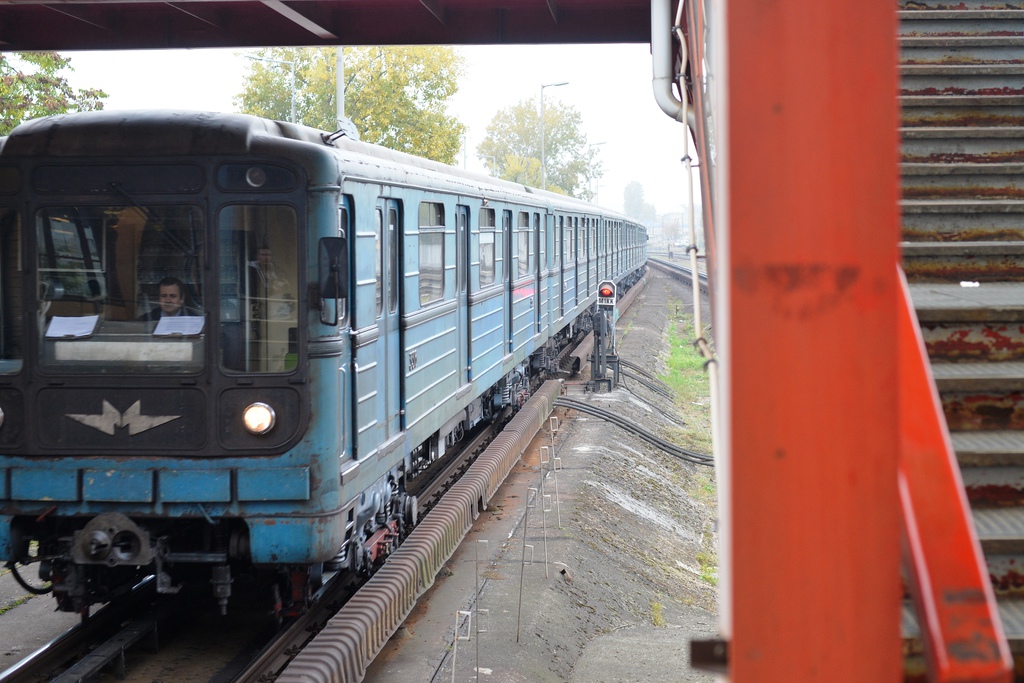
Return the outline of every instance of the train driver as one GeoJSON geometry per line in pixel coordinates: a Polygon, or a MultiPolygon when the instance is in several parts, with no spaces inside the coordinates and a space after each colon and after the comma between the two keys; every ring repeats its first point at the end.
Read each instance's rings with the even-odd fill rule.
{"type": "Polygon", "coordinates": [[[185,307],[184,303],[185,297],[185,287],[181,280],[171,276],[163,278],[158,284],[159,295],[159,304],[147,313],[139,317],[139,320],[148,321],[158,320],[162,317],[169,317],[199,314],[185,307]]]}

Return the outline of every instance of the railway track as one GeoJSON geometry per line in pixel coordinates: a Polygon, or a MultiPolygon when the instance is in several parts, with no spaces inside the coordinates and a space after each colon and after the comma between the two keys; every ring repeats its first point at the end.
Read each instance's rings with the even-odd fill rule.
{"type": "MultiPolygon", "coordinates": [[[[242,658],[249,663],[212,664],[207,678],[255,683],[288,679],[291,664],[303,672],[297,680],[360,681],[365,668],[408,613],[420,593],[429,588],[444,561],[451,555],[476,517],[549,414],[561,384],[548,381],[505,427],[488,428],[473,436],[454,459],[439,462],[419,476],[415,493],[421,498],[420,523],[384,566],[364,583],[347,574],[329,572],[310,609],[272,636],[260,650],[242,658]],[[325,658],[337,666],[320,678],[308,678],[310,669],[321,671],[325,658]],[[349,637],[353,628],[360,632],[356,638],[349,637]],[[313,654],[302,652],[313,645],[313,654]]],[[[171,622],[181,622],[188,611],[197,611],[185,601],[155,601],[154,581],[146,580],[126,599],[106,606],[29,657],[0,674],[0,683],[34,683],[45,680],[73,683],[92,679],[102,671],[111,671],[125,679],[127,654],[141,644],[158,651],[158,636],[171,622]]],[[[133,672],[147,653],[133,653],[133,672]]]]}
{"type": "MultiPolygon", "coordinates": [[[[117,603],[105,605],[81,623],[65,632],[42,648],[0,674],[0,683],[27,683],[50,679],[56,671],[68,663],[80,658],[82,653],[95,648],[97,642],[109,642],[121,632],[124,624],[144,619],[155,592],[155,581],[151,578],[136,587],[129,596],[117,603]]],[[[116,654],[101,662],[95,657],[92,662],[102,668],[120,658],[116,654]]],[[[151,621],[152,629],[157,625],[151,621]]]]}
{"type": "MultiPolygon", "coordinates": [[[[1024,675],[1024,574],[1020,569],[1024,557],[1024,300],[1024,5],[968,0],[962,3],[900,2],[902,241],[903,262],[969,500],[1019,678],[1024,675]]],[[[918,651],[917,629],[908,608],[904,622],[910,651],[918,651]]]]}
{"type": "MultiPolygon", "coordinates": [[[[692,284],[693,275],[692,270],[689,266],[684,266],[670,261],[648,257],[648,266],[656,268],[688,284],[692,284]]],[[[709,294],[709,285],[706,273],[698,272],[700,290],[705,295],[709,294]]]]}
{"type": "Polygon", "coordinates": [[[603,419],[652,444],[670,455],[692,463],[710,467],[714,466],[713,456],[685,449],[655,435],[641,428],[633,422],[622,417],[614,411],[598,407],[588,402],[563,397],[554,400],[554,406],[566,408],[603,419]]]}

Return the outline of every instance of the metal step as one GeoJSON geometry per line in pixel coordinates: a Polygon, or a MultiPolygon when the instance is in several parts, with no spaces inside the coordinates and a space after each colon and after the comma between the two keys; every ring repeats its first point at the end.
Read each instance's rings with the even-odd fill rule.
{"type": "MultiPolygon", "coordinates": [[[[1009,646],[1012,655],[1024,655],[1024,599],[1001,599],[998,604],[1000,617],[1009,646]]],[[[917,618],[912,605],[909,601],[904,601],[901,613],[901,628],[905,641],[904,647],[907,654],[912,655],[921,653],[920,632],[917,618]]]]}
{"type": "Polygon", "coordinates": [[[1024,506],[1009,506],[1005,507],[984,507],[971,510],[979,540],[986,555],[990,553],[995,554],[1013,554],[1024,553],[1024,506]]]}
{"type": "Polygon", "coordinates": [[[979,198],[1002,199],[1024,199],[1024,163],[908,163],[901,166],[901,183],[904,199],[952,199],[956,198],[971,199],[979,198]]]}
{"type": "Polygon", "coordinates": [[[1024,281],[1024,241],[964,241],[960,242],[904,242],[900,244],[904,269],[910,282],[936,282],[959,283],[963,281],[991,282],[998,281],[1024,281]]]}
{"type": "Polygon", "coordinates": [[[919,199],[902,201],[902,235],[904,240],[912,242],[935,241],[972,241],[993,240],[1024,241],[1024,200],[961,200],[919,199]]]}
{"type": "Polygon", "coordinates": [[[1001,431],[987,431],[953,432],[951,438],[958,462],[963,470],[976,467],[1024,467],[1024,432],[1003,430],[1001,431]]]}
{"type": "Polygon", "coordinates": [[[904,128],[900,130],[901,140],[901,163],[906,164],[987,164],[1024,163],[1024,126],[968,129],[953,127],[904,128]]]}
{"type": "Polygon", "coordinates": [[[1012,323],[992,323],[952,322],[946,323],[924,322],[920,327],[927,350],[933,362],[946,362],[987,360],[993,362],[1024,360],[1024,325],[1012,323]]]}
{"type": "Polygon", "coordinates": [[[1024,283],[984,283],[977,287],[964,287],[957,284],[910,284],[910,292],[918,318],[922,322],[1024,322],[1024,283]]]}
{"type": "Polygon", "coordinates": [[[940,362],[932,362],[932,370],[938,390],[942,392],[1007,392],[1024,390],[1024,361],[994,362],[981,361],[956,363],[940,362]]]}

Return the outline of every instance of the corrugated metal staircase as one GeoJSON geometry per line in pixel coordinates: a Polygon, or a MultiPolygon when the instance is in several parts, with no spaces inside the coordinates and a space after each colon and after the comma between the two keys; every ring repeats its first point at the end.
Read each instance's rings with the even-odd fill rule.
{"type": "MultiPolygon", "coordinates": [[[[1019,678],[1024,678],[1024,3],[987,3],[971,0],[956,5],[900,1],[902,223],[904,265],[958,460],[1019,678]]],[[[916,638],[908,636],[907,647],[911,653],[920,648],[916,638]]],[[[917,631],[908,613],[905,631],[917,631]]]]}

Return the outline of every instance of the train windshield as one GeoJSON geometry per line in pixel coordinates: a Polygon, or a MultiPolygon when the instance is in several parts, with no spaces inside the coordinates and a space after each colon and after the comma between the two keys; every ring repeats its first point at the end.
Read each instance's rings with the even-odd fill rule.
{"type": "Polygon", "coordinates": [[[299,282],[297,239],[297,215],[294,207],[287,205],[259,205],[239,204],[224,207],[218,212],[221,364],[228,372],[267,373],[284,373],[293,371],[297,365],[298,308],[297,297],[299,282]]]}
{"type": "Polygon", "coordinates": [[[203,280],[206,231],[200,207],[184,205],[47,206],[35,214],[37,265],[38,317],[42,366],[52,371],[99,373],[196,373],[204,368],[206,329],[203,280]]]}

